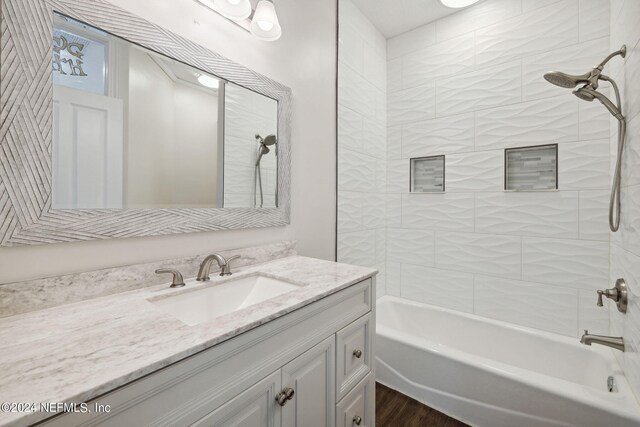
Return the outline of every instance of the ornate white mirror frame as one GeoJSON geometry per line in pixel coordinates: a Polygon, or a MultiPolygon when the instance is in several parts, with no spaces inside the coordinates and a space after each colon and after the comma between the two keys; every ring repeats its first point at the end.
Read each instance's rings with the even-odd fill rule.
{"type": "Polygon", "coordinates": [[[281,226],[290,223],[290,132],[291,92],[289,88],[201,46],[102,0],[1,0],[0,69],[0,246],[168,234],[229,229],[281,226]],[[279,206],[275,208],[127,209],[123,210],[101,209],[52,210],[52,40],[54,11],[68,16],[267,96],[278,101],[278,184],[279,206]]]}

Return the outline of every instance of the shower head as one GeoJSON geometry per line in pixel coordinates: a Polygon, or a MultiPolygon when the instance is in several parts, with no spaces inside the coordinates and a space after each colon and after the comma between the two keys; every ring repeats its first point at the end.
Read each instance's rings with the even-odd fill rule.
{"type": "Polygon", "coordinates": [[[258,140],[260,144],[267,146],[269,146],[273,145],[277,143],[277,138],[276,136],[272,134],[268,135],[264,138],[263,138],[258,134],[255,135],[256,140],[258,140]]]}
{"type": "MultiPolygon", "coordinates": [[[[557,71],[545,73],[544,76],[545,80],[557,86],[565,88],[574,88],[580,84],[588,85],[591,89],[596,90],[599,84],[599,80],[608,80],[602,77],[602,72],[605,65],[610,59],[618,55],[622,56],[624,58],[626,55],[626,46],[622,45],[621,49],[608,55],[604,60],[590,71],[582,75],[573,75],[557,71]]],[[[591,102],[593,98],[589,99],[588,95],[584,94],[584,98],[575,91],[573,92],[580,98],[591,102]]]]}
{"type": "Polygon", "coordinates": [[[620,120],[624,120],[624,116],[622,114],[620,110],[609,98],[600,92],[592,89],[588,84],[584,86],[573,91],[574,95],[583,100],[591,102],[595,99],[598,99],[608,110],[616,119],[620,120]]]}
{"type": "Polygon", "coordinates": [[[565,88],[572,88],[576,87],[579,83],[588,83],[592,73],[590,72],[580,76],[576,75],[572,75],[561,72],[556,71],[544,74],[544,78],[549,82],[557,86],[565,88]]]}

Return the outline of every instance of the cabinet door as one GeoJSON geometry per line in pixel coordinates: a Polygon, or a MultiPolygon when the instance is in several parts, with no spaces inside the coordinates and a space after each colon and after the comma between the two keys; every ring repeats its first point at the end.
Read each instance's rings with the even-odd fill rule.
{"type": "Polygon", "coordinates": [[[285,390],[288,386],[294,390],[294,396],[283,404],[282,411],[282,427],[332,427],[335,414],[335,338],[333,335],[315,346],[282,368],[282,385],[285,390]]]}
{"type": "Polygon", "coordinates": [[[206,427],[281,427],[281,411],[275,399],[276,394],[280,392],[281,386],[281,371],[278,370],[251,387],[220,407],[193,424],[193,426],[206,427]]]}

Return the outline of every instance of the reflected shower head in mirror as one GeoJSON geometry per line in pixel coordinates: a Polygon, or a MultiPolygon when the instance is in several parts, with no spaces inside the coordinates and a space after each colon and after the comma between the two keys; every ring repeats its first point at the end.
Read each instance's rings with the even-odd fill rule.
{"type": "Polygon", "coordinates": [[[273,145],[277,143],[277,139],[275,135],[271,134],[263,138],[258,134],[256,134],[255,137],[261,144],[268,146],[273,145]]]}
{"type": "Polygon", "coordinates": [[[599,64],[590,71],[582,75],[572,75],[557,71],[546,73],[543,77],[549,82],[560,87],[573,89],[580,84],[584,85],[571,92],[578,98],[585,101],[591,102],[595,99],[599,100],[618,121],[618,143],[616,165],[613,180],[609,208],[609,224],[611,231],[617,232],[620,222],[620,194],[621,172],[621,163],[626,131],[626,121],[622,111],[621,99],[618,87],[615,81],[602,73],[606,63],[616,56],[626,57],[626,48],[624,44],[619,50],[610,54],[599,64]],[[616,99],[615,105],[605,94],[598,91],[599,81],[605,81],[611,83],[616,99]]]}

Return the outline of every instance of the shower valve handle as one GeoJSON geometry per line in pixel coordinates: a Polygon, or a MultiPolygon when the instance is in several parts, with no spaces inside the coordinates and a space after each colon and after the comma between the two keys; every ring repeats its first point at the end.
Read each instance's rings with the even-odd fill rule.
{"type": "Polygon", "coordinates": [[[608,298],[616,302],[617,307],[620,312],[625,313],[627,308],[628,300],[627,290],[627,286],[624,279],[618,279],[614,287],[609,289],[601,290],[597,290],[598,297],[597,302],[598,307],[603,307],[603,296],[608,298]]]}

